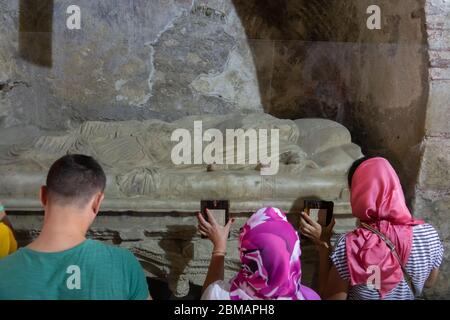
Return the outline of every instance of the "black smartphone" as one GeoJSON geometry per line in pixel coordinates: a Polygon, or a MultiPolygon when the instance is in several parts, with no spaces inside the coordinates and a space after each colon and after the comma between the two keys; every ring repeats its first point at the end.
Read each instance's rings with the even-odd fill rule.
{"type": "Polygon", "coordinates": [[[333,217],[334,203],[333,201],[313,200],[304,200],[304,212],[310,216],[313,220],[317,221],[320,225],[324,226],[328,226],[331,222],[333,217]]]}
{"type": "MultiPolygon", "coordinates": [[[[229,214],[230,202],[227,200],[201,200],[201,213],[207,222],[208,221],[208,217],[206,212],[207,208],[211,214],[212,214],[219,225],[225,226],[228,222],[230,218],[229,214]]],[[[206,238],[203,235],[202,238],[206,238]]]]}

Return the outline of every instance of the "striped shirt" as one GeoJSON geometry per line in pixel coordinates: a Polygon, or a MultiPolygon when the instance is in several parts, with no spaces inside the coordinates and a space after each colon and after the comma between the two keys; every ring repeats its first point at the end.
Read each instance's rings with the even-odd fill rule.
{"type": "MultiPolygon", "coordinates": [[[[425,283],[433,269],[439,268],[443,258],[443,245],[436,230],[430,224],[421,224],[413,227],[413,241],[410,255],[405,267],[412,279],[417,295],[421,294],[425,283]]],[[[336,268],[341,278],[350,283],[350,278],[348,269],[346,251],[346,242],[345,235],[342,235],[336,243],[335,249],[330,256],[331,262],[336,268]]],[[[358,285],[349,287],[348,296],[348,300],[379,300],[380,296],[377,290],[369,287],[365,284],[358,285]]],[[[404,278],[395,288],[384,297],[385,300],[414,300],[414,295],[404,278]]]]}

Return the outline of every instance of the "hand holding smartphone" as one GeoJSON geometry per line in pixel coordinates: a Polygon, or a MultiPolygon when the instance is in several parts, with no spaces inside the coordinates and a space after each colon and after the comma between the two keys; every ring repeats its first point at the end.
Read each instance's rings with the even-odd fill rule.
{"type": "MultiPolygon", "coordinates": [[[[225,226],[228,222],[230,218],[229,213],[229,209],[230,205],[228,200],[201,200],[201,213],[204,219],[208,222],[208,216],[206,210],[208,210],[213,216],[217,223],[222,226],[225,226]]],[[[203,239],[207,237],[202,236],[203,239]]]]}

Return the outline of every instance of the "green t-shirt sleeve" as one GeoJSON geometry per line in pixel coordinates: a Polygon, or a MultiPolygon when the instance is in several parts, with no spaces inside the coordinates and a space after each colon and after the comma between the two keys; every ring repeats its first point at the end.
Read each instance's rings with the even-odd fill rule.
{"type": "Polygon", "coordinates": [[[129,300],[147,300],[149,296],[148,283],[147,285],[146,277],[143,270],[141,265],[131,252],[128,252],[126,258],[127,262],[126,264],[129,274],[129,280],[130,278],[129,285],[130,285],[129,292],[129,300]]]}

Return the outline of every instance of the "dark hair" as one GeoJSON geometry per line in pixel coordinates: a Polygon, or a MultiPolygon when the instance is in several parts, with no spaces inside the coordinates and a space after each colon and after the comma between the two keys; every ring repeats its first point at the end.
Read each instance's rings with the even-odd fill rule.
{"type": "Polygon", "coordinates": [[[95,193],[104,191],[106,184],[106,176],[100,164],[94,158],[84,155],[73,154],[75,155],[67,155],[57,160],[51,167],[47,176],[46,185],[48,191],[49,197],[53,201],[57,201],[67,205],[73,203],[82,204],[82,202],[88,201],[95,193]]]}
{"type": "Polygon", "coordinates": [[[353,177],[355,172],[359,166],[360,165],[367,160],[371,159],[373,157],[367,157],[367,156],[354,161],[348,172],[348,184],[349,188],[351,188],[352,180],[353,177]]]}

